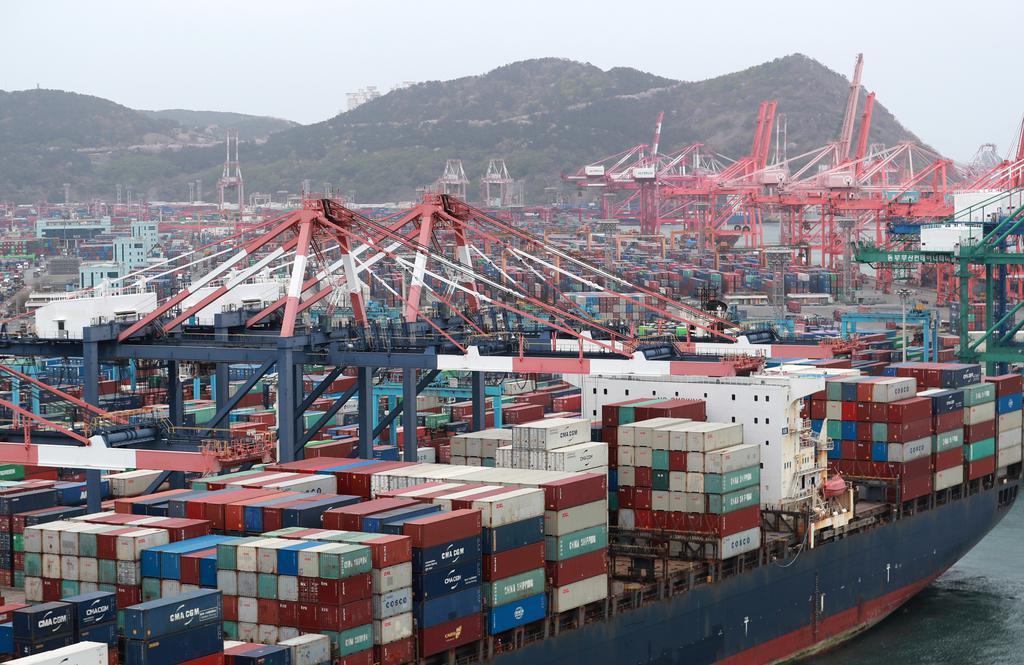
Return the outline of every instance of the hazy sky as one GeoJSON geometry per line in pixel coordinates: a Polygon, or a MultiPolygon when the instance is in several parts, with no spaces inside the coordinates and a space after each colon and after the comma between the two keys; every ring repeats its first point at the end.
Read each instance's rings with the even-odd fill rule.
{"type": "Polygon", "coordinates": [[[552,55],[586,61],[601,67],[630,66],[671,78],[699,81],[794,52],[804,52],[849,77],[856,51],[865,53],[864,83],[910,130],[951,157],[967,161],[982,142],[995,142],[1005,154],[1024,112],[1024,92],[1020,72],[1020,48],[1014,37],[1024,15],[1024,1],[915,0],[670,2],[566,1],[553,0],[360,2],[189,0],[160,1],[0,0],[0,89],[55,88],[102,96],[134,108],[183,108],[268,114],[306,123],[327,119],[344,107],[345,93],[372,83],[385,89],[402,80],[425,81],[480,73],[515,60],[552,55]]]}

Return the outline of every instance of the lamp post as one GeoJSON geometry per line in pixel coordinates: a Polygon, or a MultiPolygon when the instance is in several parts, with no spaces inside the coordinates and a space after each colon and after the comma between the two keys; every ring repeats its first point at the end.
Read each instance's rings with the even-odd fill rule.
{"type": "Polygon", "coordinates": [[[901,302],[902,330],[902,361],[907,363],[907,333],[906,328],[907,324],[906,317],[906,311],[907,301],[913,293],[910,289],[905,288],[901,288],[896,292],[901,302]]]}

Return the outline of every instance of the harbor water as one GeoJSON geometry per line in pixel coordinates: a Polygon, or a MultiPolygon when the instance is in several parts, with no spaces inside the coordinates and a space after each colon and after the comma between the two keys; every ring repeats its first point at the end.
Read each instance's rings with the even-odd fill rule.
{"type": "Polygon", "coordinates": [[[892,665],[896,663],[911,663],[923,665],[1015,665],[1021,662],[1024,638],[1020,630],[1020,618],[1024,613],[1024,571],[1020,566],[1019,545],[1024,537],[1024,512],[1019,501],[1002,523],[959,563],[883,622],[840,648],[805,661],[814,665],[892,665]]]}

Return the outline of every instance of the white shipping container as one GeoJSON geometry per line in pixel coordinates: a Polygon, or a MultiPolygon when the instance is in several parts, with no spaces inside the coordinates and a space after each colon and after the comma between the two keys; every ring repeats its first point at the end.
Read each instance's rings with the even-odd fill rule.
{"type": "Polygon", "coordinates": [[[288,647],[291,652],[291,665],[320,665],[331,661],[331,644],[328,636],[317,634],[304,634],[279,641],[279,645],[288,647]]]}
{"type": "Polygon", "coordinates": [[[442,506],[442,510],[452,510],[452,500],[467,499],[479,494],[481,494],[502,488],[498,485],[485,485],[451,493],[444,496],[433,499],[432,503],[442,506]]]}
{"type": "Polygon", "coordinates": [[[668,449],[670,432],[661,430],[688,422],[686,418],[660,417],[637,422],[631,425],[634,429],[634,445],[641,448],[656,448],[663,445],[662,449],[668,449]]]}
{"type": "Polygon", "coordinates": [[[217,588],[225,595],[238,596],[237,574],[234,570],[217,570],[217,588]]]}
{"type": "Polygon", "coordinates": [[[141,564],[136,561],[116,561],[116,580],[118,585],[136,585],[141,584],[142,577],[141,574],[141,564]]]}
{"type": "Polygon", "coordinates": [[[39,553],[42,551],[43,533],[43,526],[30,526],[25,528],[23,535],[23,547],[25,552],[39,553]]]}
{"type": "Polygon", "coordinates": [[[1020,446],[1022,442],[1022,430],[1017,429],[999,433],[997,437],[997,445],[999,449],[1003,449],[1020,446]]]}
{"type": "Polygon", "coordinates": [[[1021,429],[1024,422],[1024,412],[1018,410],[998,415],[997,420],[997,429],[1000,433],[1015,429],[1021,429]]]}
{"type": "Polygon", "coordinates": [[[650,448],[636,447],[634,450],[634,466],[649,468],[653,466],[653,450],[650,448]]]}
{"type": "MultiPolygon", "coordinates": [[[[628,528],[630,529],[635,528],[635,514],[632,509],[620,508],[617,515],[618,521],[618,526],[622,528],[628,528]]],[[[40,595],[41,593],[41,586],[40,588],[40,595]]]]}
{"type": "Polygon", "coordinates": [[[436,452],[434,448],[428,447],[417,447],[417,457],[416,461],[422,463],[436,463],[436,452]]]}
{"type": "Polygon", "coordinates": [[[687,472],[683,471],[669,471],[669,490],[672,492],[686,492],[686,476],[687,472]]]}
{"type": "Polygon", "coordinates": [[[163,579],[160,581],[161,597],[165,598],[182,594],[180,580],[163,579]]]}
{"type": "Polygon", "coordinates": [[[608,462],[608,444],[601,442],[589,442],[582,444],[578,444],[543,453],[546,457],[547,462],[543,468],[550,470],[574,472],[580,472],[589,470],[593,468],[607,466],[608,462]]]}
{"type": "Polygon", "coordinates": [[[411,636],[413,624],[412,613],[408,612],[391,617],[386,619],[373,621],[374,644],[380,645],[393,643],[411,636]]]}
{"type": "Polygon", "coordinates": [[[691,472],[705,472],[705,454],[700,452],[686,452],[686,468],[691,472]]]}
{"type": "Polygon", "coordinates": [[[9,664],[20,665],[108,665],[108,644],[93,642],[79,642],[72,645],[17,659],[8,661],[9,664]]]}
{"type": "Polygon", "coordinates": [[[258,625],[250,622],[240,622],[238,624],[238,635],[239,639],[245,642],[258,642],[258,625]]]}
{"type": "Polygon", "coordinates": [[[259,643],[268,644],[273,644],[277,642],[279,638],[278,631],[278,627],[274,625],[264,624],[259,624],[258,629],[257,638],[259,643]]]}
{"type": "Polygon", "coordinates": [[[1022,462],[1022,448],[1019,446],[1004,448],[997,451],[997,465],[1001,467],[1022,462]]]}
{"type": "Polygon", "coordinates": [[[79,558],[78,571],[80,583],[98,583],[98,562],[96,558],[88,557],[79,558]]]}
{"type": "Polygon", "coordinates": [[[669,504],[669,492],[661,490],[652,490],[652,509],[656,511],[667,511],[670,509],[669,504]]]}
{"type": "Polygon", "coordinates": [[[239,596],[258,597],[258,574],[254,572],[237,572],[239,596]]]}
{"type": "Polygon", "coordinates": [[[505,493],[486,497],[473,501],[472,508],[480,510],[483,526],[494,528],[533,517],[542,516],[544,512],[544,493],[541,489],[523,488],[511,490],[505,493]]]}
{"type": "Polygon", "coordinates": [[[842,402],[837,400],[828,400],[826,403],[826,410],[825,415],[828,420],[842,421],[842,402]]]}
{"type": "Polygon", "coordinates": [[[724,560],[735,556],[756,550],[761,546],[761,532],[760,527],[755,527],[720,539],[718,545],[720,558],[724,560]]]}
{"type": "Polygon", "coordinates": [[[958,465],[947,469],[936,471],[933,475],[933,488],[935,492],[962,484],[964,480],[964,469],[963,465],[958,465]]]}
{"type": "Polygon", "coordinates": [[[133,497],[143,495],[155,479],[163,472],[159,471],[136,470],[127,472],[112,474],[104,477],[109,481],[111,494],[115,497],[133,497]]]}
{"type": "Polygon", "coordinates": [[[319,577],[319,558],[320,552],[326,552],[331,550],[334,544],[323,544],[311,548],[300,550],[298,554],[298,564],[297,568],[299,576],[308,577],[319,577]]]}
{"type": "Polygon", "coordinates": [[[626,466],[620,465],[618,468],[618,486],[635,486],[635,467],[631,466],[626,466]]]}
{"type": "Polygon", "coordinates": [[[287,540],[283,539],[274,539],[273,542],[260,545],[257,549],[257,572],[261,573],[270,574],[277,572],[278,550],[287,546],[294,545],[294,540],[287,540]]]}
{"type": "Polygon", "coordinates": [[[331,661],[331,644],[328,636],[317,634],[303,634],[280,641],[279,645],[288,647],[291,652],[291,665],[320,665],[331,661]]]}
{"type": "Polygon", "coordinates": [[[618,464],[621,465],[636,466],[635,462],[634,447],[630,445],[626,446],[619,446],[617,451],[618,455],[618,464]]]}
{"type": "Polygon", "coordinates": [[[686,512],[686,493],[681,491],[669,491],[669,510],[672,512],[686,512]]]}
{"type": "Polygon", "coordinates": [[[455,456],[464,457],[466,453],[467,441],[471,435],[467,434],[460,434],[451,438],[450,447],[450,453],[453,459],[455,456]]]}
{"type": "Polygon", "coordinates": [[[686,482],[685,491],[693,493],[704,493],[704,473],[686,472],[686,482]]]}
{"type": "Polygon", "coordinates": [[[687,452],[707,452],[724,448],[742,443],[743,439],[743,431],[742,424],[735,424],[704,422],[693,423],[692,428],[687,431],[687,452]]]}
{"type": "Polygon", "coordinates": [[[909,462],[931,455],[931,436],[904,443],[892,443],[888,444],[888,462],[909,462]]]}
{"type": "Polygon", "coordinates": [[[550,450],[569,445],[588,442],[591,438],[591,420],[584,418],[551,418],[521,425],[513,426],[512,444],[524,444],[526,448],[550,450]]]}
{"type": "MultiPolygon", "coordinates": [[[[705,454],[703,472],[721,474],[760,464],[760,444],[740,444],[705,454]]],[[[687,460],[689,464],[689,455],[687,460]]]]}
{"type": "Polygon", "coordinates": [[[79,560],[77,556],[60,556],[60,576],[62,579],[75,581],[79,580],[79,560]]]}
{"type": "Polygon", "coordinates": [[[386,593],[373,595],[373,619],[378,620],[386,619],[412,610],[412,590],[410,586],[405,588],[397,589],[386,593]]]}
{"type": "Polygon", "coordinates": [[[262,545],[267,545],[275,541],[273,538],[268,538],[240,544],[236,548],[236,570],[247,572],[256,572],[258,569],[258,547],[262,545]]]}
{"type": "Polygon", "coordinates": [[[552,588],[551,596],[552,612],[559,613],[608,597],[608,580],[607,575],[600,575],[575,582],[565,586],[552,588]]]}
{"type": "Polygon", "coordinates": [[[279,575],[277,578],[277,594],[279,600],[297,602],[298,600],[298,590],[297,577],[289,575],[279,575]]]}
{"type": "MultiPolygon", "coordinates": [[[[98,583],[94,582],[90,582],[80,581],[79,586],[79,590],[80,594],[91,593],[97,592],[99,589],[98,583]]],[[[196,588],[198,589],[198,585],[196,588]]]]}
{"type": "Polygon", "coordinates": [[[84,523],[74,523],[69,525],[60,532],[60,554],[63,556],[77,556],[79,548],[79,540],[78,533],[88,528],[89,525],[84,523]]]}
{"type": "Polygon", "coordinates": [[[889,403],[912,397],[917,394],[917,382],[915,378],[909,377],[895,377],[879,381],[871,384],[872,398],[871,402],[880,403],[889,403]]]}
{"type": "Polygon", "coordinates": [[[683,512],[704,513],[706,505],[705,494],[701,493],[685,492],[686,510],[683,512]]]}
{"type": "Polygon", "coordinates": [[[140,559],[142,550],[162,545],[169,544],[169,532],[163,529],[140,529],[130,533],[117,536],[116,541],[116,549],[117,559],[121,561],[136,561],[140,559]]]}
{"type": "Polygon", "coordinates": [[[593,526],[607,524],[608,515],[607,508],[607,501],[599,500],[558,511],[545,511],[544,515],[545,521],[545,535],[560,536],[593,526]]]}
{"type": "Polygon", "coordinates": [[[285,641],[294,639],[300,636],[299,630],[296,628],[284,626],[279,626],[279,633],[280,645],[285,641]]]}
{"type": "Polygon", "coordinates": [[[337,480],[333,475],[321,474],[304,474],[303,478],[289,480],[263,486],[268,489],[277,489],[283,491],[291,491],[309,493],[322,493],[335,494],[337,491],[337,480]]]}
{"type": "Polygon", "coordinates": [[[60,579],[61,575],[61,557],[57,554],[43,554],[41,560],[41,568],[42,578],[60,579]]]}
{"type": "Polygon", "coordinates": [[[258,619],[258,602],[257,598],[240,596],[237,601],[238,622],[257,623],[258,619]]]}
{"type": "Polygon", "coordinates": [[[411,586],[412,580],[412,566],[411,562],[405,562],[400,564],[380,569],[375,568],[371,570],[372,578],[372,590],[374,594],[380,594],[406,587],[411,586]]]}
{"type": "Polygon", "coordinates": [[[978,424],[989,421],[994,420],[996,416],[995,401],[964,408],[964,421],[965,425],[969,425],[978,424]]]}
{"type": "Polygon", "coordinates": [[[42,602],[43,598],[43,581],[41,577],[27,576],[24,579],[25,600],[30,603],[35,602],[42,602]]]}

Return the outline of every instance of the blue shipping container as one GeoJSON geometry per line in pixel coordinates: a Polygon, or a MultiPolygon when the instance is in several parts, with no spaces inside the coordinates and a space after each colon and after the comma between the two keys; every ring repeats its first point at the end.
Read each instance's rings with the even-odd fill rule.
{"type": "Polygon", "coordinates": [[[372,533],[382,533],[382,528],[384,524],[404,518],[410,519],[415,516],[424,516],[435,512],[439,512],[441,507],[433,504],[423,504],[423,505],[400,508],[373,515],[363,517],[360,531],[372,533]]]}
{"type": "Polygon", "coordinates": [[[1022,397],[1021,393],[1015,393],[998,397],[996,401],[996,409],[997,413],[1002,414],[1020,410],[1022,405],[1022,397]]]}
{"type": "Polygon", "coordinates": [[[539,516],[493,528],[483,527],[483,554],[496,554],[544,540],[544,516],[539,516]]]}
{"type": "Polygon", "coordinates": [[[888,462],[888,444],[885,442],[872,442],[871,460],[875,462],[888,462]]]}
{"type": "Polygon", "coordinates": [[[223,649],[223,642],[219,620],[218,623],[189,629],[184,633],[167,638],[156,638],[148,640],[139,640],[131,639],[125,640],[125,665],[177,665],[183,662],[219,652],[223,649]]]}
{"type": "Polygon", "coordinates": [[[17,638],[14,639],[14,654],[19,657],[27,656],[49,651],[73,644],[77,641],[73,633],[60,636],[44,638],[35,641],[17,638]]]}
{"type": "Polygon", "coordinates": [[[479,558],[482,554],[482,540],[480,536],[470,536],[470,537],[424,549],[414,548],[412,554],[413,571],[420,574],[427,573],[438,567],[458,564],[462,562],[479,558]]]}
{"type": "Polygon", "coordinates": [[[219,590],[203,589],[166,598],[162,598],[128,607],[124,611],[124,636],[130,639],[152,639],[203,626],[214,624],[219,627],[222,620],[222,598],[219,590]]]}
{"type": "MultiPolygon", "coordinates": [[[[159,548],[159,557],[160,563],[158,576],[164,579],[180,580],[181,572],[181,555],[212,548],[220,543],[232,540],[231,536],[209,535],[169,544],[159,548]]],[[[143,550],[144,555],[147,550],[143,550]]]]}
{"type": "Polygon", "coordinates": [[[291,665],[291,653],[288,647],[269,645],[253,645],[242,653],[232,650],[231,658],[234,665],[291,665]]]}
{"type": "Polygon", "coordinates": [[[525,625],[543,619],[546,614],[546,594],[542,593],[525,598],[517,602],[510,603],[488,610],[487,623],[488,634],[493,635],[525,625]]]}
{"type": "Polygon", "coordinates": [[[98,624],[82,629],[77,632],[77,641],[87,641],[105,643],[111,646],[117,647],[119,635],[117,623],[116,619],[103,624],[98,624]]]}
{"type": "Polygon", "coordinates": [[[305,541],[290,545],[282,548],[277,551],[277,570],[279,575],[298,576],[298,571],[297,563],[299,550],[306,549],[324,544],[322,542],[312,541],[305,541]]]}
{"type": "Polygon", "coordinates": [[[297,500],[294,495],[289,494],[284,496],[279,496],[267,499],[250,505],[246,505],[243,509],[244,528],[246,533],[258,534],[264,532],[263,523],[263,507],[297,500]]]}
{"type": "Polygon", "coordinates": [[[14,650],[13,626],[10,621],[6,623],[0,624],[0,654],[13,654],[14,650]]]}
{"type": "Polygon", "coordinates": [[[470,587],[479,586],[482,578],[482,561],[478,559],[451,566],[441,567],[429,573],[413,576],[412,587],[417,600],[426,600],[456,592],[470,587]]]}
{"type": "MultiPolygon", "coordinates": [[[[77,506],[85,503],[86,499],[86,482],[64,482],[55,484],[54,487],[57,493],[57,499],[59,504],[69,506],[77,506]]],[[[105,480],[101,482],[101,496],[105,499],[109,497],[109,481],[105,480]]]]}
{"type": "Polygon", "coordinates": [[[362,501],[361,497],[346,495],[340,495],[322,498],[304,503],[299,506],[282,509],[282,527],[322,528],[322,514],[329,509],[351,505],[362,501]]]}
{"type": "Polygon", "coordinates": [[[57,505],[57,494],[55,489],[42,489],[23,492],[19,494],[12,494],[0,496],[0,515],[8,515],[53,507],[57,505]]]}
{"type": "Polygon", "coordinates": [[[64,598],[63,602],[68,603],[74,607],[74,630],[81,630],[92,626],[109,622],[116,619],[117,612],[116,593],[97,591],[64,598]]]}
{"type": "Polygon", "coordinates": [[[49,602],[15,610],[12,617],[15,638],[35,642],[60,635],[69,635],[73,633],[74,627],[74,621],[73,606],[67,603],[57,602],[49,602]]]}
{"type": "Polygon", "coordinates": [[[420,627],[427,628],[461,617],[482,612],[482,593],[478,586],[422,602],[414,602],[413,609],[414,617],[420,627]]]}

